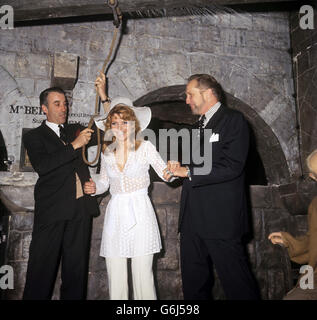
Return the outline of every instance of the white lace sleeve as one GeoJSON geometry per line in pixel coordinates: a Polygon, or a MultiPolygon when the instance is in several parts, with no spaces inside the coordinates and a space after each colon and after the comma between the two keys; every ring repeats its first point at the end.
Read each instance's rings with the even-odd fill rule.
{"type": "Polygon", "coordinates": [[[153,144],[149,141],[146,141],[147,147],[147,159],[150,164],[162,180],[168,182],[167,180],[163,178],[163,172],[167,167],[166,163],[165,163],[160,155],[157,151],[153,144]]]}
{"type": "Polygon", "coordinates": [[[101,167],[100,174],[96,175],[95,174],[95,179],[93,179],[96,184],[96,193],[92,195],[95,195],[93,196],[101,194],[108,190],[109,186],[109,178],[107,174],[106,167],[106,161],[102,153],[101,155],[101,167]]]}

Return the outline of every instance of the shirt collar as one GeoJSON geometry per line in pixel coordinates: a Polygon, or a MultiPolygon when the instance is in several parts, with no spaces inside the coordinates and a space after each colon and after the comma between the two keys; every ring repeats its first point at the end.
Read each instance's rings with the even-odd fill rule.
{"type": "Polygon", "coordinates": [[[45,124],[51,129],[60,137],[60,132],[59,125],[55,123],[51,122],[50,123],[47,119],[45,122],[45,124]]]}
{"type": "MultiPolygon", "coordinates": [[[[206,125],[212,117],[217,111],[220,107],[221,106],[221,102],[218,101],[217,103],[210,107],[208,111],[205,114],[206,120],[205,118],[204,124],[204,128],[206,125]]],[[[202,117],[201,115],[200,119],[202,117]]]]}

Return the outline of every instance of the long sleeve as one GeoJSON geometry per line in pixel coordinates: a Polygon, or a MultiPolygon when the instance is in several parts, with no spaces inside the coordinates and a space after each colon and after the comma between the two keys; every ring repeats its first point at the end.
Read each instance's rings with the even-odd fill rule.
{"type": "Polygon", "coordinates": [[[212,154],[212,159],[207,159],[212,162],[212,166],[210,174],[200,175],[195,174],[195,165],[189,165],[191,173],[191,184],[193,187],[211,184],[221,183],[232,180],[238,177],[243,171],[248,152],[249,140],[249,131],[247,123],[243,116],[239,114],[235,114],[228,122],[227,126],[229,133],[220,138],[226,139],[224,140],[220,155],[216,155],[212,154]]]}
{"type": "Polygon", "coordinates": [[[107,191],[109,187],[109,178],[107,174],[106,163],[106,162],[105,158],[103,154],[101,154],[101,168],[100,173],[99,175],[95,175],[96,179],[95,178],[96,188],[96,192],[93,196],[101,194],[107,191]]]}
{"type": "Polygon", "coordinates": [[[47,174],[56,169],[74,160],[78,155],[71,145],[67,145],[65,146],[61,145],[60,148],[52,153],[47,152],[41,136],[32,133],[30,134],[26,134],[23,138],[24,145],[28,153],[29,158],[34,169],[40,176],[47,174]]]}
{"type": "MultiPolygon", "coordinates": [[[[149,141],[144,142],[147,144],[147,158],[150,164],[158,175],[162,180],[167,182],[167,180],[163,178],[163,172],[167,167],[166,163],[165,163],[160,155],[157,151],[153,144],[149,141]]],[[[171,179],[170,182],[172,181],[171,179]]]]}
{"type": "Polygon", "coordinates": [[[281,232],[283,240],[288,251],[291,260],[299,264],[303,264],[308,263],[309,258],[308,251],[309,238],[308,234],[297,237],[294,237],[290,234],[287,232],[281,232]]]}

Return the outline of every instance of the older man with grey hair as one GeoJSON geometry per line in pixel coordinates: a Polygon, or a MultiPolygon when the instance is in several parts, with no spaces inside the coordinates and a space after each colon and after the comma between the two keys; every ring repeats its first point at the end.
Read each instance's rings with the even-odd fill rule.
{"type": "MultiPolygon", "coordinates": [[[[274,232],[270,234],[268,238],[274,244],[284,245],[287,249],[291,260],[299,264],[310,266],[313,270],[313,288],[309,287],[308,282],[306,287],[306,281],[300,281],[307,277],[309,276],[306,274],[302,275],[297,284],[284,298],[284,300],[317,300],[317,225],[317,196],[315,196],[311,202],[308,209],[308,232],[304,235],[298,237],[294,237],[286,232],[274,232]],[[305,282],[305,288],[303,288],[302,282],[305,282]]],[[[306,161],[309,172],[309,177],[316,181],[317,181],[317,149],[315,149],[308,157],[306,161]]]]}

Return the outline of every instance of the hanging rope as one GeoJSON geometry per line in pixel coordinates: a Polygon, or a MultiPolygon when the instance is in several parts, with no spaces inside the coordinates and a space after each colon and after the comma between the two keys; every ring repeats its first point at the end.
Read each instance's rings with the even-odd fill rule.
{"type": "MultiPolygon", "coordinates": [[[[106,68],[111,58],[116,41],[118,33],[122,20],[122,16],[120,8],[118,6],[118,0],[108,0],[107,5],[112,9],[114,17],[114,21],[113,22],[115,27],[113,36],[111,44],[108,55],[105,60],[101,72],[105,73],[106,68]]],[[[83,146],[82,151],[82,156],[83,160],[86,164],[91,166],[97,162],[99,158],[101,150],[100,130],[96,125],[97,133],[97,153],[95,158],[93,161],[89,162],[86,157],[86,146],[83,146]]],[[[94,118],[99,115],[98,106],[99,108],[99,97],[98,92],[96,92],[95,107],[95,111],[94,116],[90,120],[88,126],[89,130],[93,126],[94,122],[94,118]]]]}

